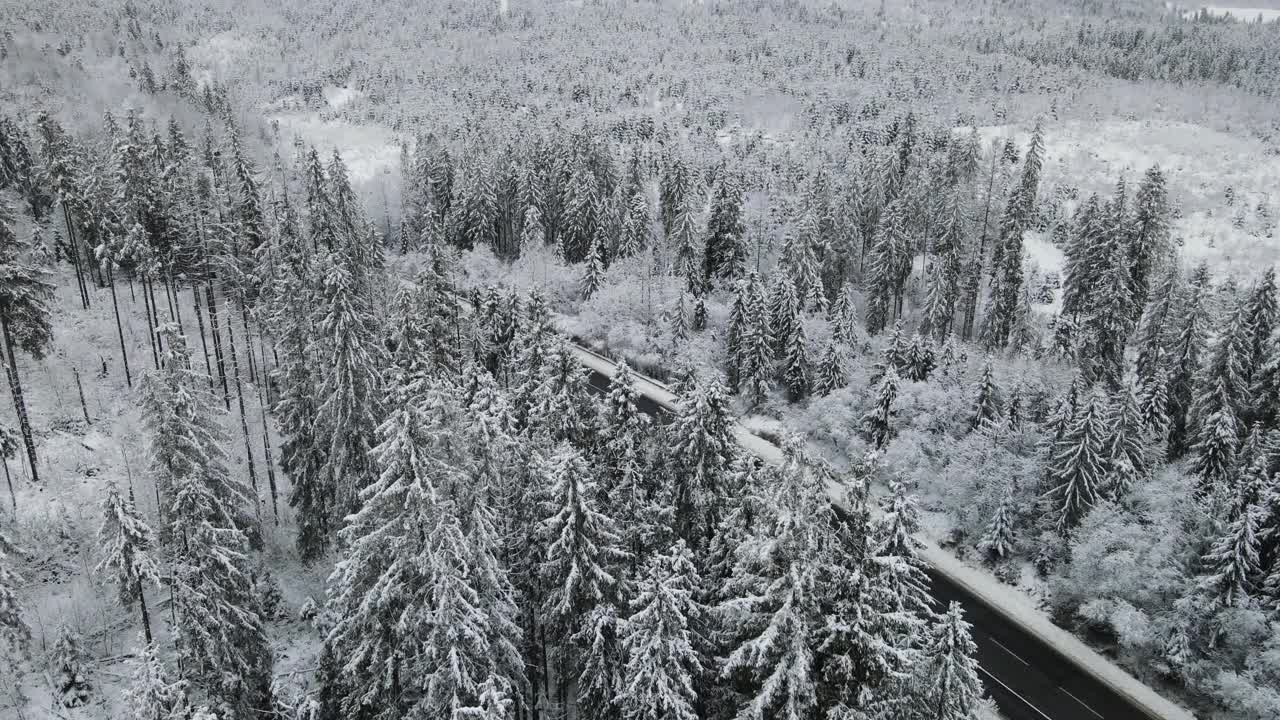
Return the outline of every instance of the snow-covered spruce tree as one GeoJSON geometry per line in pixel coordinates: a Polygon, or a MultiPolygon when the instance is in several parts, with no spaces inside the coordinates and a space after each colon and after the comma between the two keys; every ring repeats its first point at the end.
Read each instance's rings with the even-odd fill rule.
{"type": "Polygon", "coordinates": [[[862,417],[862,433],[878,448],[883,448],[892,435],[892,419],[894,412],[894,404],[898,396],[900,380],[895,368],[891,365],[886,368],[878,389],[875,403],[862,417]]]}
{"type": "Polygon", "coordinates": [[[920,331],[922,335],[940,340],[950,334],[959,300],[961,275],[963,268],[964,237],[965,211],[959,191],[947,192],[939,233],[934,242],[934,251],[940,255],[934,265],[928,281],[925,308],[920,331]]]}
{"type": "Polygon", "coordinates": [[[1162,365],[1149,377],[1145,380],[1140,388],[1139,409],[1144,429],[1157,441],[1164,442],[1169,428],[1168,402],[1169,370],[1162,365]]]}
{"type": "Polygon", "coordinates": [[[701,548],[714,535],[731,468],[738,453],[738,446],[733,436],[733,418],[723,385],[715,379],[701,383],[680,398],[675,417],[667,429],[667,480],[674,506],[676,532],[694,548],[701,548]]]}
{"type": "Polygon", "coordinates": [[[738,712],[738,718],[800,720],[813,717],[818,709],[818,678],[815,671],[815,647],[825,623],[822,604],[822,583],[830,508],[813,475],[807,472],[794,441],[788,444],[789,456],[774,492],[772,512],[765,530],[740,546],[734,583],[746,591],[719,607],[727,622],[744,628],[744,641],[730,652],[721,669],[723,678],[744,680],[751,689],[749,700],[738,712]]]}
{"type": "Polygon", "coordinates": [[[1252,290],[1246,302],[1246,314],[1250,337],[1247,356],[1244,364],[1245,382],[1251,385],[1257,376],[1267,364],[1272,341],[1280,324],[1280,303],[1278,305],[1275,272],[1274,268],[1267,268],[1252,290]]]}
{"type": "Polygon", "coordinates": [[[698,676],[705,670],[697,648],[700,643],[698,631],[706,611],[695,597],[699,574],[683,540],[678,540],[668,551],[655,555],[645,567],[636,596],[630,603],[634,614],[626,621],[623,643],[626,653],[625,683],[618,701],[627,720],[698,720],[696,691],[698,676]]]}
{"type": "Polygon", "coordinates": [[[1198,585],[1199,589],[1218,607],[1244,606],[1254,592],[1254,583],[1260,572],[1259,555],[1259,540],[1257,536],[1258,508],[1251,506],[1243,509],[1235,519],[1225,525],[1223,534],[1217,538],[1201,560],[1203,572],[1198,585]]]}
{"type": "Polygon", "coordinates": [[[777,355],[782,356],[786,350],[786,342],[795,334],[795,326],[801,322],[801,309],[794,284],[786,272],[775,270],[768,300],[768,333],[771,337],[777,355]]]}
{"type": "Polygon", "coordinates": [[[603,231],[598,229],[592,241],[585,263],[581,286],[581,295],[583,300],[589,300],[599,289],[604,282],[605,262],[604,254],[605,252],[603,231]]]}
{"type": "Polygon", "coordinates": [[[564,441],[584,446],[592,426],[596,405],[588,393],[588,377],[583,367],[573,355],[567,341],[561,335],[546,338],[547,346],[542,352],[542,365],[517,368],[524,375],[520,380],[521,389],[517,389],[515,401],[518,418],[523,393],[527,393],[523,401],[527,402],[524,427],[530,437],[544,437],[554,442],[564,441]]]}
{"type": "Polygon", "coordinates": [[[978,665],[975,657],[977,649],[971,634],[971,624],[964,620],[960,604],[952,601],[946,613],[940,616],[929,628],[922,653],[922,663],[917,671],[921,688],[918,712],[932,720],[977,720],[981,717],[983,686],[978,673],[978,665]]]}
{"type": "Polygon", "coordinates": [[[358,509],[361,490],[372,482],[375,472],[369,459],[369,451],[376,442],[377,418],[382,389],[383,347],[378,337],[377,322],[360,292],[354,272],[348,270],[351,261],[343,252],[326,254],[320,269],[321,279],[314,333],[308,352],[321,370],[316,396],[319,402],[314,415],[315,441],[325,454],[320,477],[325,489],[317,491],[334,502],[329,516],[341,516],[358,509]]]}
{"type": "Polygon", "coordinates": [[[638,256],[652,244],[652,229],[654,221],[648,200],[643,191],[638,189],[629,197],[623,221],[622,234],[619,242],[618,257],[623,258],[638,256]]]}
{"type": "Polygon", "coordinates": [[[928,593],[928,579],[917,551],[923,546],[912,536],[920,530],[918,506],[914,497],[909,494],[902,483],[895,481],[891,485],[891,494],[883,508],[884,512],[873,527],[874,540],[873,556],[879,582],[888,588],[898,611],[927,616],[931,611],[931,599],[928,593]]]}
{"type": "Polygon", "coordinates": [[[1214,408],[1199,420],[1196,441],[1192,448],[1193,458],[1191,470],[1198,476],[1197,495],[1203,497],[1218,496],[1232,492],[1229,481],[1234,474],[1236,455],[1239,444],[1239,425],[1227,389],[1227,383],[1222,377],[1211,381],[1213,400],[1205,401],[1204,406],[1214,408]]]}
{"type": "Polygon", "coordinates": [[[745,270],[747,255],[744,239],[746,229],[742,217],[743,198],[739,179],[723,169],[713,191],[704,254],[704,274],[707,279],[717,278],[731,281],[742,276],[745,270]]]}
{"type": "Polygon", "coordinates": [[[1124,352],[1135,315],[1130,285],[1131,277],[1126,263],[1128,250],[1118,242],[1113,245],[1108,259],[1089,300],[1089,308],[1083,349],[1080,355],[1087,378],[1104,382],[1113,389],[1120,386],[1123,374],[1124,352]]]}
{"type": "Polygon", "coordinates": [[[469,486],[464,455],[453,437],[461,412],[454,387],[427,380],[424,385],[393,386],[389,417],[377,428],[380,441],[371,454],[381,474],[362,493],[362,505],[341,531],[348,549],[330,578],[330,606],[339,617],[326,639],[341,667],[334,701],[348,717],[376,717],[389,712],[445,716],[479,706],[482,683],[491,677],[504,690],[519,689],[523,681],[509,587],[495,575],[491,521],[485,514],[470,516],[471,534],[465,532],[458,503],[449,491],[469,486]]]}
{"type": "Polygon", "coordinates": [[[885,208],[876,229],[871,248],[865,322],[868,333],[873,335],[878,334],[897,316],[895,312],[900,294],[900,289],[906,278],[901,275],[904,263],[909,271],[911,252],[905,233],[902,202],[894,202],[885,208]]]}
{"type": "Polygon", "coordinates": [[[1202,264],[1193,272],[1181,305],[1183,309],[1175,325],[1176,338],[1170,349],[1169,361],[1170,373],[1167,395],[1168,399],[1169,434],[1168,441],[1170,458],[1182,457],[1196,439],[1195,426],[1192,421],[1192,406],[1210,322],[1208,310],[1209,276],[1207,268],[1202,264]]]}
{"type": "Polygon", "coordinates": [[[6,675],[17,679],[23,661],[28,657],[31,634],[30,627],[22,617],[22,607],[16,595],[16,589],[20,578],[10,565],[12,558],[25,556],[12,540],[0,530],[0,668],[6,669],[6,675]]]}
{"type": "Polygon", "coordinates": [[[103,520],[98,535],[103,557],[94,570],[96,574],[111,573],[115,582],[120,603],[125,608],[137,603],[140,612],[145,642],[150,645],[152,638],[150,619],[143,587],[148,583],[160,584],[159,569],[152,555],[154,540],[152,531],[135,507],[132,495],[127,499],[121,495],[114,481],[107,485],[107,494],[102,504],[103,520]]]}
{"type": "Polygon", "coordinates": [[[1134,343],[1137,350],[1135,370],[1140,383],[1144,384],[1162,368],[1167,371],[1168,348],[1173,344],[1169,336],[1174,317],[1175,303],[1181,294],[1181,268],[1174,258],[1165,260],[1168,267],[1156,290],[1147,303],[1137,326],[1134,343]]]}
{"type": "Polygon", "coordinates": [[[228,440],[219,420],[220,413],[210,392],[208,379],[192,368],[185,337],[171,323],[158,329],[164,343],[161,369],[143,376],[141,407],[143,419],[149,435],[149,472],[157,486],[162,512],[161,541],[183,553],[193,518],[181,515],[178,505],[183,487],[198,485],[207,497],[208,515],[196,519],[207,520],[214,529],[239,532],[254,548],[261,545],[260,525],[254,514],[256,503],[251,490],[230,472],[224,448],[228,440]]]}
{"type": "Polygon", "coordinates": [[[1021,301],[1024,280],[1023,263],[1023,233],[1032,225],[1044,152],[1043,129],[1038,122],[1032,134],[1031,143],[1024,161],[1023,171],[1018,183],[1010,193],[1000,222],[999,233],[994,249],[992,263],[993,280],[990,303],[984,323],[984,343],[991,348],[1002,348],[1007,345],[1015,325],[1021,301]]]}
{"type": "Polygon", "coordinates": [[[845,350],[834,340],[830,340],[827,345],[817,367],[814,380],[814,389],[817,394],[824,396],[848,384],[848,372],[845,357],[845,350]]]}
{"type": "Polygon", "coordinates": [[[152,643],[142,643],[129,663],[133,668],[129,684],[122,693],[123,720],[187,720],[191,711],[186,698],[187,682],[181,679],[171,680],[160,659],[156,646],[152,643]]]}
{"type": "Polygon", "coordinates": [[[87,659],[82,640],[78,633],[65,625],[60,631],[53,649],[53,667],[56,674],[55,686],[56,698],[59,704],[68,708],[81,707],[89,703],[93,687],[88,676],[87,659]]]}
{"type": "Polygon", "coordinates": [[[600,485],[602,501],[621,526],[625,547],[635,559],[641,557],[646,541],[654,530],[648,526],[651,521],[642,511],[652,503],[657,489],[650,476],[647,451],[651,421],[637,406],[639,395],[634,386],[634,374],[624,360],[618,363],[617,372],[610,382],[609,389],[599,416],[600,455],[604,470],[600,485]]]}
{"type": "Polygon", "coordinates": [[[774,374],[774,342],[772,328],[763,285],[753,271],[747,279],[748,297],[746,302],[743,333],[741,340],[741,357],[738,368],[741,391],[748,398],[753,406],[762,403],[768,394],[774,374]]]}
{"type": "Polygon", "coordinates": [[[1251,356],[1252,339],[1248,316],[1248,299],[1236,303],[1197,377],[1195,395],[1191,408],[1189,422],[1194,434],[1200,432],[1207,418],[1217,412],[1226,410],[1239,419],[1248,404],[1245,396],[1249,389],[1247,364],[1251,356]]]}
{"type": "MultiPolygon", "coordinates": [[[[173,574],[176,640],[183,676],[224,715],[243,718],[272,708],[271,674],[272,652],[258,613],[258,599],[252,582],[252,563],[245,551],[249,544],[243,532],[225,518],[224,504],[215,484],[209,483],[213,462],[207,462],[203,472],[190,472],[171,478],[172,509],[171,514],[176,559],[173,574]]],[[[171,347],[184,348],[184,342],[170,335],[171,347]]]]}
{"type": "Polygon", "coordinates": [[[1108,415],[1110,434],[1106,441],[1107,471],[1103,486],[1105,494],[1113,500],[1122,500],[1138,482],[1146,478],[1151,468],[1145,424],[1137,397],[1131,388],[1126,387],[1120,389],[1111,399],[1108,415]]]}
{"type": "Polygon", "coordinates": [[[837,292],[834,300],[828,309],[827,320],[831,324],[832,338],[835,342],[852,348],[856,341],[856,315],[850,295],[851,289],[846,285],[837,292]]]}
{"type": "Polygon", "coordinates": [[[907,349],[905,361],[903,366],[904,374],[909,381],[922,382],[928,379],[936,365],[936,358],[932,341],[928,337],[917,334],[913,336],[907,349]]]}
{"type": "Polygon", "coordinates": [[[561,699],[566,696],[570,678],[589,670],[596,688],[614,684],[601,675],[608,673],[608,660],[598,652],[607,649],[583,641],[598,634],[595,630],[619,601],[619,568],[628,558],[614,520],[600,511],[595,501],[595,483],[581,453],[563,442],[549,458],[541,461],[539,467],[549,489],[539,536],[546,546],[538,572],[547,590],[542,609],[550,634],[561,699]],[[589,627],[591,632],[580,632],[589,627]]]}
{"type": "Polygon", "coordinates": [[[782,381],[787,390],[788,399],[792,402],[797,402],[807,396],[811,388],[811,375],[808,346],[803,322],[796,322],[792,328],[792,333],[786,340],[782,370],[782,381]]]}
{"type": "Polygon", "coordinates": [[[1128,241],[1128,265],[1131,277],[1130,289],[1134,305],[1134,322],[1149,298],[1151,280],[1156,271],[1159,259],[1165,256],[1170,242],[1170,211],[1165,178],[1158,165],[1150,168],[1146,171],[1134,199],[1134,216],[1128,241]]]}
{"type": "Polygon", "coordinates": [[[994,379],[993,364],[989,356],[984,363],[982,376],[979,381],[970,422],[970,428],[976,429],[986,423],[999,421],[1003,411],[1001,392],[994,379]]]}
{"type": "Polygon", "coordinates": [[[560,251],[564,259],[570,263],[580,262],[587,254],[593,237],[596,220],[595,213],[595,198],[598,191],[597,177],[588,168],[581,167],[574,169],[564,189],[562,198],[563,214],[557,235],[560,242],[560,251]]]}
{"type": "Polygon", "coordinates": [[[1087,310],[1093,290],[1099,279],[1109,257],[1103,249],[1104,235],[1109,230],[1103,226],[1102,203],[1097,194],[1092,194],[1076,211],[1071,224],[1065,249],[1065,262],[1062,295],[1062,315],[1078,321],[1087,310]]]}
{"type": "Polygon", "coordinates": [[[4,346],[4,361],[11,397],[19,424],[33,482],[39,483],[38,462],[35,444],[17,363],[16,350],[21,349],[36,359],[42,359],[52,340],[48,303],[52,299],[53,287],[45,278],[46,272],[31,264],[23,256],[27,249],[17,238],[13,231],[10,210],[0,202],[0,281],[0,333],[4,346]]]}
{"type": "Polygon", "coordinates": [[[1053,454],[1048,467],[1049,478],[1053,487],[1045,496],[1049,514],[1054,520],[1059,531],[1065,533],[1076,525],[1103,495],[1107,465],[1106,440],[1110,433],[1103,401],[1095,391],[1076,411],[1060,440],[1054,443],[1053,454]]]}
{"type": "Polygon", "coordinates": [[[685,278],[687,291],[695,294],[704,282],[702,269],[699,261],[700,254],[697,247],[697,242],[700,235],[698,221],[702,200],[701,194],[691,189],[685,196],[677,209],[668,238],[668,243],[674,250],[674,272],[677,276],[685,278]]]}
{"type": "Polygon", "coordinates": [[[731,393],[739,393],[741,377],[740,371],[743,366],[743,338],[746,331],[747,311],[750,288],[748,279],[736,281],[734,298],[731,304],[726,333],[726,372],[728,387],[731,393]]]}
{"type": "Polygon", "coordinates": [[[986,553],[992,560],[1001,561],[1012,554],[1016,538],[1015,531],[1015,522],[1012,492],[1007,491],[998,505],[979,542],[979,548],[986,553]]]}

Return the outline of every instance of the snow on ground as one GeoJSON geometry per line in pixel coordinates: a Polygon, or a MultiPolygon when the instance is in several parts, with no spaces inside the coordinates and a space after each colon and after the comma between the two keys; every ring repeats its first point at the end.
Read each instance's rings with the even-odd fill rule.
{"type": "MultiPolygon", "coordinates": [[[[1148,168],[1158,164],[1166,175],[1171,201],[1182,214],[1173,221],[1174,236],[1182,245],[1184,259],[1192,264],[1204,260],[1213,270],[1250,277],[1266,266],[1280,264],[1280,158],[1261,141],[1190,124],[1162,121],[1109,121],[1046,123],[1041,197],[1052,197],[1056,187],[1076,188],[1076,198],[1065,208],[1070,211],[1092,193],[1109,196],[1122,175],[1133,191],[1148,168]]],[[[1028,250],[1043,270],[1060,270],[1062,254],[1046,241],[1028,237],[1028,250]]],[[[991,126],[977,129],[985,142],[1011,137],[1023,151],[1029,143],[1029,127],[991,126]]]]}
{"type": "MultiPolygon", "coordinates": [[[[1206,6],[1202,8],[1212,17],[1229,17],[1244,22],[1256,22],[1259,18],[1264,22],[1269,22],[1280,20],[1280,9],[1240,7],[1206,6]]],[[[1191,10],[1183,13],[1184,18],[1193,18],[1199,10],[1191,10]]]]}
{"type": "Polygon", "coordinates": [[[322,90],[326,102],[333,108],[341,108],[362,95],[358,90],[344,86],[325,86],[322,90]]]}
{"type": "Polygon", "coordinates": [[[195,81],[200,84],[207,84],[214,80],[227,79],[254,50],[255,46],[249,41],[229,32],[222,32],[204,39],[190,47],[186,52],[188,60],[193,64],[195,81]]]}
{"type": "Polygon", "coordinates": [[[400,145],[392,132],[376,125],[354,124],[336,120],[324,120],[316,113],[289,113],[269,115],[267,120],[279,123],[282,143],[288,146],[296,135],[315,145],[325,161],[335,148],[341,153],[353,184],[369,183],[380,175],[398,173],[400,161],[400,145]]]}

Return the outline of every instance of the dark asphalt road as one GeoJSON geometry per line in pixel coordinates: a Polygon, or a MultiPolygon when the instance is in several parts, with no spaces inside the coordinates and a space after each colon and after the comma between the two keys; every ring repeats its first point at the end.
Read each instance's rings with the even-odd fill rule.
{"type": "MultiPolygon", "coordinates": [[[[941,611],[953,600],[961,604],[967,621],[972,625],[978,660],[987,692],[1008,720],[1144,720],[1150,717],[1131,702],[1074,665],[1050,646],[1004,619],[1000,614],[942,576],[930,570],[931,592],[941,611]]],[[[669,411],[641,395],[636,403],[643,412],[663,418],[670,416],[669,411]]],[[[589,383],[594,391],[606,392],[609,382],[608,377],[592,370],[589,383]]]]}

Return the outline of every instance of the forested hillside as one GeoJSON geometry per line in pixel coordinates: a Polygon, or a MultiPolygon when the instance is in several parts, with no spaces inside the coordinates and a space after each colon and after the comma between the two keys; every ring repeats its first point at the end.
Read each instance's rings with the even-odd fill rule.
{"type": "Polygon", "coordinates": [[[1034,606],[1200,717],[1271,718],[1280,713],[1280,319],[1275,276],[1280,215],[1280,26],[1143,2],[662,2],[50,3],[17,1],[0,11],[0,324],[9,393],[0,433],[7,483],[0,529],[0,715],[19,717],[199,718],[968,719],[993,714],[964,612],[932,603],[919,538],[928,538],[984,572],[1011,604],[1034,606]],[[648,415],[631,381],[637,371],[666,382],[678,399],[673,414],[648,415]],[[771,466],[736,444],[739,423],[781,446],[785,461],[771,466]],[[620,374],[597,388],[570,343],[613,357],[620,374]]]}

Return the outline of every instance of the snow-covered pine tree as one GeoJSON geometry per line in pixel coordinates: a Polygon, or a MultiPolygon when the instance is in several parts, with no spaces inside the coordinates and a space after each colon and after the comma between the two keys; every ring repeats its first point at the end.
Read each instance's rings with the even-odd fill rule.
{"type": "Polygon", "coordinates": [[[152,643],[142,643],[130,662],[133,668],[129,684],[122,692],[123,715],[121,720],[188,720],[190,711],[186,697],[187,683],[184,679],[171,680],[160,659],[156,646],[152,643]]]}
{"type": "Polygon", "coordinates": [[[687,291],[695,294],[703,284],[704,280],[699,261],[700,255],[696,246],[700,232],[698,226],[698,216],[702,199],[700,193],[690,190],[678,206],[668,238],[668,243],[674,250],[674,271],[677,276],[685,278],[687,291]]]}
{"type": "Polygon", "coordinates": [[[1257,534],[1258,508],[1251,506],[1243,509],[1238,516],[1223,528],[1224,534],[1217,538],[1202,559],[1203,573],[1197,586],[1213,603],[1220,607],[1244,606],[1254,592],[1253,584],[1259,573],[1259,544],[1257,534]]]}
{"type": "Polygon", "coordinates": [[[979,548],[985,552],[992,560],[1000,561],[1012,554],[1016,540],[1015,529],[1015,522],[1012,493],[1007,491],[998,505],[979,542],[979,548]]]}
{"type": "Polygon", "coordinates": [[[905,220],[903,202],[893,202],[886,207],[879,220],[871,246],[865,322],[868,334],[877,335],[898,315],[894,312],[898,305],[902,287],[906,279],[902,271],[904,264],[909,272],[911,254],[910,245],[905,235],[905,220]]]}
{"type": "Polygon", "coordinates": [[[667,478],[674,504],[676,530],[693,548],[700,548],[711,538],[719,521],[722,502],[727,491],[730,471],[738,452],[738,446],[733,436],[733,418],[724,387],[717,379],[701,383],[681,398],[674,418],[667,430],[667,478]]]}
{"type": "Polygon", "coordinates": [[[930,627],[924,644],[922,661],[918,673],[922,687],[919,700],[919,710],[932,720],[976,720],[981,717],[983,689],[976,657],[977,647],[971,636],[971,624],[964,620],[960,604],[953,601],[945,614],[941,615],[930,627]]]}
{"type": "Polygon", "coordinates": [[[906,352],[903,368],[905,377],[910,381],[922,382],[928,379],[936,365],[936,359],[933,344],[929,337],[915,334],[912,338],[906,352]]]}
{"type": "Polygon", "coordinates": [[[599,289],[603,285],[605,268],[605,253],[603,232],[599,229],[594,236],[587,254],[581,283],[581,296],[583,300],[589,300],[599,289]]]}
{"type": "Polygon", "coordinates": [[[1275,268],[1267,268],[1254,287],[1245,303],[1245,312],[1250,339],[1246,344],[1247,354],[1243,364],[1244,383],[1252,385],[1254,380],[1267,364],[1273,336],[1280,327],[1280,307],[1277,302],[1275,268]]]}
{"type": "Polygon", "coordinates": [[[984,363],[982,375],[979,382],[969,426],[975,430],[985,423],[998,422],[1003,412],[1002,394],[994,378],[993,360],[988,356],[984,363]]]}
{"type": "Polygon", "coordinates": [[[743,339],[746,328],[747,304],[749,300],[749,280],[743,279],[736,282],[734,298],[731,304],[726,333],[726,372],[730,393],[737,393],[740,388],[740,371],[743,366],[743,339]]]}
{"type": "Polygon", "coordinates": [[[934,242],[934,252],[938,254],[928,281],[925,308],[920,331],[922,335],[942,340],[951,332],[960,293],[960,283],[963,264],[962,257],[964,238],[965,211],[958,190],[946,194],[941,224],[934,242]]]}
{"type": "Polygon", "coordinates": [[[16,350],[21,349],[37,360],[42,359],[52,340],[48,303],[53,297],[53,287],[46,279],[47,272],[31,264],[22,256],[26,249],[13,232],[10,210],[0,202],[0,274],[5,280],[0,286],[0,336],[3,340],[4,360],[11,397],[19,424],[33,482],[39,483],[38,461],[34,439],[17,362],[16,350]]]}
{"type": "Polygon", "coordinates": [[[878,389],[875,403],[862,418],[862,430],[867,439],[878,448],[883,448],[892,435],[892,419],[894,412],[894,404],[898,395],[900,382],[896,369],[891,365],[886,368],[878,389]]]}
{"type": "Polygon", "coordinates": [[[1146,171],[1134,199],[1134,215],[1128,240],[1128,265],[1131,277],[1130,291],[1134,306],[1134,322],[1149,298],[1151,279],[1155,272],[1158,260],[1166,255],[1170,238],[1170,211],[1165,178],[1157,164],[1146,171]]]}
{"type": "Polygon", "coordinates": [[[1063,533],[1074,527],[1102,496],[1107,466],[1106,447],[1105,442],[1110,433],[1104,404],[1096,391],[1076,410],[1060,440],[1054,443],[1054,451],[1048,467],[1049,478],[1054,487],[1045,496],[1050,515],[1054,520],[1059,531],[1063,533]]]}
{"type": "Polygon", "coordinates": [[[1105,382],[1110,388],[1119,388],[1122,379],[1125,349],[1135,314],[1131,289],[1131,276],[1127,264],[1127,249],[1117,241],[1112,245],[1109,257],[1088,301],[1089,313],[1085,323],[1086,329],[1085,346],[1080,355],[1088,379],[1105,382]]]}
{"type": "Polygon", "coordinates": [[[320,269],[321,281],[314,330],[308,352],[321,370],[316,396],[319,401],[313,418],[315,441],[324,454],[324,464],[319,475],[324,488],[320,495],[333,501],[329,517],[340,517],[357,509],[361,490],[372,482],[374,475],[368,453],[376,442],[377,417],[381,394],[384,349],[378,337],[377,323],[360,291],[355,274],[347,269],[351,262],[344,252],[326,254],[320,269]]]}
{"type": "Polygon", "coordinates": [[[1108,422],[1110,434],[1106,442],[1107,470],[1103,486],[1108,497],[1114,500],[1120,500],[1127,496],[1136,483],[1145,478],[1150,471],[1151,462],[1149,457],[1145,426],[1139,402],[1132,388],[1126,387],[1120,389],[1111,399],[1108,422]]]}
{"type": "Polygon", "coordinates": [[[668,551],[655,555],[645,567],[636,596],[630,603],[634,614],[626,621],[623,643],[626,653],[626,679],[619,700],[625,720],[698,720],[698,698],[696,691],[698,676],[705,670],[697,648],[700,643],[698,631],[706,611],[696,599],[698,572],[683,540],[678,540],[668,551]]]}
{"type": "Polygon", "coordinates": [[[786,340],[782,371],[782,382],[787,389],[788,399],[792,402],[797,402],[807,396],[811,388],[811,375],[808,345],[803,322],[796,322],[792,327],[792,333],[786,340]]]}
{"type": "Polygon", "coordinates": [[[623,228],[618,250],[618,258],[624,258],[638,256],[651,245],[652,237],[653,218],[649,203],[643,191],[638,189],[629,197],[623,222],[623,228]]]}
{"type": "Polygon", "coordinates": [[[787,342],[795,333],[795,326],[801,322],[801,310],[794,283],[785,271],[775,270],[768,300],[768,333],[772,338],[776,354],[783,357],[787,348],[787,342]]]}
{"type": "Polygon", "coordinates": [[[617,372],[611,380],[599,419],[600,451],[604,467],[601,498],[612,516],[620,523],[625,547],[635,559],[641,557],[646,540],[654,531],[647,526],[650,520],[643,511],[652,504],[656,486],[648,477],[647,441],[651,420],[637,406],[639,395],[634,386],[634,374],[623,359],[618,363],[617,372]]]}
{"type": "Polygon", "coordinates": [[[164,341],[161,369],[143,376],[142,417],[150,436],[149,471],[156,484],[161,501],[162,521],[161,539],[168,545],[182,548],[194,518],[181,516],[178,506],[180,489],[197,483],[208,496],[208,516],[194,519],[210,521],[213,528],[241,533],[254,548],[261,545],[260,524],[253,513],[256,503],[252,491],[230,473],[224,449],[227,438],[218,418],[220,414],[209,390],[208,380],[192,368],[185,338],[174,325],[165,325],[158,329],[164,341]]]}
{"type": "Polygon", "coordinates": [[[1217,496],[1231,491],[1230,480],[1234,472],[1236,455],[1239,444],[1239,425],[1227,388],[1229,382],[1219,377],[1211,381],[1211,399],[1204,402],[1202,407],[1211,408],[1199,421],[1193,452],[1192,470],[1199,478],[1197,494],[1202,497],[1217,496]]]}
{"type": "Polygon", "coordinates": [[[846,364],[844,349],[833,338],[827,345],[817,367],[814,390],[818,394],[824,396],[848,384],[848,372],[846,364]]]}
{"type": "MultiPolygon", "coordinates": [[[[257,611],[258,599],[253,585],[251,561],[244,551],[249,545],[244,533],[226,521],[215,486],[209,483],[211,463],[206,462],[204,472],[191,472],[173,478],[171,522],[177,550],[173,577],[176,639],[183,676],[227,716],[244,717],[272,710],[271,670],[272,651],[257,611]]],[[[186,349],[180,340],[169,346],[186,349]]]]}
{"type": "Polygon", "coordinates": [[[81,707],[89,703],[93,686],[88,677],[87,659],[79,633],[64,625],[59,632],[58,638],[53,648],[53,666],[56,672],[55,688],[57,703],[68,708],[81,707]]]}
{"type": "Polygon", "coordinates": [[[704,257],[704,274],[707,279],[716,278],[728,280],[734,280],[742,276],[745,270],[747,252],[744,244],[745,226],[742,217],[742,191],[737,177],[723,170],[712,194],[710,217],[708,223],[704,257]]]}
{"type": "Polygon", "coordinates": [[[1155,293],[1150,297],[1137,327],[1135,342],[1137,353],[1135,368],[1139,381],[1144,385],[1161,368],[1167,365],[1167,348],[1172,344],[1168,335],[1174,312],[1174,305],[1181,292],[1181,268],[1173,258],[1166,261],[1168,268],[1155,293]]]}
{"type": "Polygon", "coordinates": [[[912,536],[920,530],[919,511],[915,499],[901,482],[893,481],[890,486],[890,496],[883,507],[884,512],[873,527],[873,561],[876,567],[878,581],[886,587],[894,600],[896,611],[926,616],[930,615],[932,601],[928,591],[928,581],[923,562],[918,555],[921,544],[912,536]]]}
{"type": "Polygon", "coordinates": [[[96,574],[111,573],[116,584],[119,601],[124,608],[138,603],[146,643],[152,643],[150,619],[143,588],[148,583],[160,584],[160,573],[152,553],[154,538],[152,531],[135,507],[132,495],[127,499],[122,496],[114,482],[108,482],[106,499],[102,502],[103,520],[98,535],[103,557],[94,570],[96,574]]]}
{"type": "Polygon", "coordinates": [[[1018,183],[1010,193],[1000,225],[992,262],[993,279],[990,305],[984,323],[984,340],[989,348],[1002,348],[1007,345],[1015,325],[1021,303],[1024,279],[1023,262],[1023,233],[1030,227],[1033,220],[1044,150],[1043,129],[1037,121],[1023,167],[1023,171],[1018,183]]]}
{"type": "Polygon", "coordinates": [[[771,322],[763,285],[754,271],[747,278],[748,298],[745,305],[744,327],[741,342],[741,358],[738,368],[741,390],[753,406],[763,402],[769,391],[774,373],[774,344],[771,322]]]}
{"type": "Polygon", "coordinates": [[[1168,440],[1170,458],[1181,457],[1194,442],[1196,435],[1192,417],[1192,407],[1198,374],[1209,328],[1207,297],[1209,290],[1209,272],[1202,263],[1193,273],[1182,304],[1183,310],[1176,326],[1176,339],[1171,346],[1169,360],[1170,374],[1167,394],[1170,429],[1168,440]]]}
{"type": "Polygon", "coordinates": [[[26,556],[11,539],[0,530],[0,668],[4,668],[8,677],[18,677],[21,664],[28,656],[31,634],[30,627],[22,617],[22,607],[16,595],[16,591],[20,578],[10,565],[12,559],[26,556]]]}

